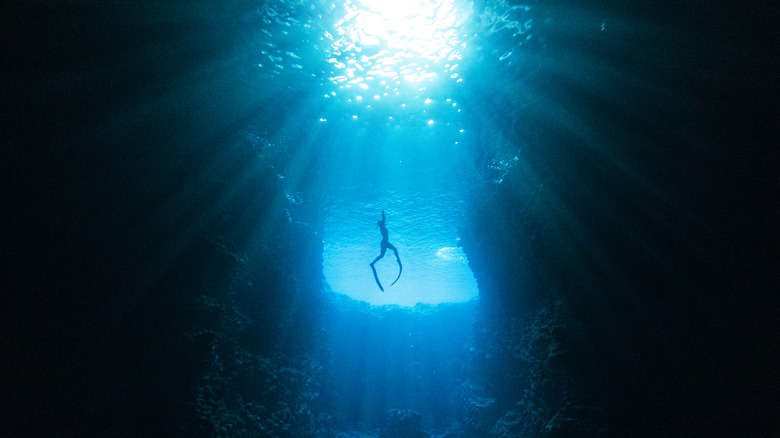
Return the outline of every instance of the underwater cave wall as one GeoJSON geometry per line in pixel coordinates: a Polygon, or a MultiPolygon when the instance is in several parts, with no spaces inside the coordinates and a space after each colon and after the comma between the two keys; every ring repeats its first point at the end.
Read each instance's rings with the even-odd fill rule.
{"type": "Polygon", "coordinates": [[[540,209],[542,193],[538,186],[527,188],[519,180],[519,172],[511,167],[502,177],[502,183],[490,182],[479,195],[471,199],[461,241],[480,288],[479,310],[474,324],[469,370],[470,379],[461,387],[462,421],[469,436],[567,436],[584,433],[606,433],[610,430],[603,410],[588,392],[588,387],[577,367],[583,360],[583,328],[573,314],[565,292],[561,292],[562,283],[549,278],[558,265],[545,265],[545,261],[555,257],[556,245],[544,240],[553,238],[550,233],[551,224],[545,224],[540,209]]]}
{"type": "MultiPolygon", "coordinates": [[[[766,161],[765,107],[755,90],[763,89],[764,69],[751,69],[761,63],[739,55],[723,57],[722,53],[750,53],[757,46],[739,31],[725,35],[716,24],[726,17],[751,29],[757,20],[756,10],[712,8],[702,15],[699,5],[683,2],[649,15],[630,3],[613,2],[609,12],[668,31],[638,35],[626,39],[601,33],[592,41],[581,41],[564,34],[548,33],[540,71],[520,80],[487,73],[481,91],[463,100],[483,111],[467,145],[471,145],[477,185],[467,207],[467,222],[461,241],[480,288],[480,299],[498,317],[491,333],[507,332],[512,316],[528,315],[549,303],[560,301],[568,308],[569,346],[559,358],[592,405],[601,407],[615,433],[679,434],[690,430],[736,433],[763,428],[766,415],[766,374],[769,354],[766,328],[774,325],[766,310],[767,266],[778,258],[767,255],[769,219],[765,206],[770,189],[766,161]],[[584,61],[569,70],[574,54],[584,61]],[[498,91],[489,84],[511,84],[498,91]]],[[[499,336],[475,341],[479,349],[499,345],[499,336]]],[[[572,11],[559,10],[557,18],[578,22],[572,11]]]]}
{"type": "Polygon", "coordinates": [[[326,303],[323,294],[322,263],[322,241],[317,228],[315,194],[305,191],[306,181],[291,187],[285,177],[293,150],[299,140],[282,133],[258,132],[250,127],[236,135],[234,149],[236,169],[224,169],[225,179],[220,182],[224,196],[219,215],[206,235],[207,245],[225,261],[220,283],[192,298],[201,318],[186,334],[189,342],[201,346],[201,374],[193,386],[190,417],[184,424],[189,434],[209,436],[220,435],[241,436],[312,436],[321,425],[313,404],[319,396],[323,370],[322,361],[326,354],[321,331],[321,318],[326,303]]]}
{"type": "Polygon", "coordinates": [[[257,7],[246,2],[232,2],[213,7],[169,4],[11,5],[2,30],[24,44],[13,46],[17,67],[7,76],[9,105],[18,109],[8,140],[15,157],[2,163],[12,196],[7,208],[16,214],[1,227],[13,262],[3,276],[4,288],[13,292],[3,324],[11,335],[6,356],[13,359],[3,373],[2,431],[15,435],[85,432],[103,436],[120,430],[129,435],[214,436],[242,430],[238,419],[281,436],[293,425],[311,427],[311,416],[303,406],[312,393],[309,377],[318,371],[317,361],[303,354],[315,341],[321,289],[321,243],[306,195],[298,193],[305,184],[305,168],[298,186],[286,182],[297,140],[278,134],[297,102],[307,100],[306,91],[288,92],[283,99],[242,76],[255,64],[250,19],[257,7]]]}
{"type": "Polygon", "coordinates": [[[479,311],[475,322],[470,381],[464,387],[464,423],[473,436],[568,436],[579,433],[609,433],[613,428],[605,406],[608,402],[599,386],[608,381],[608,376],[598,370],[602,363],[589,349],[592,333],[582,319],[578,304],[594,283],[580,263],[581,244],[571,233],[571,218],[564,215],[572,198],[593,196],[580,187],[576,193],[563,198],[560,192],[586,171],[576,162],[578,142],[560,133],[561,129],[537,106],[515,104],[518,97],[530,98],[527,90],[539,79],[536,71],[520,80],[515,78],[508,93],[494,92],[488,84],[508,81],[499,76],[483,78],[486,92],[465,96],[470,105],[488,110],[475,116],[466,145],[473,164],[461,242],[480,289],[479,311]]]}

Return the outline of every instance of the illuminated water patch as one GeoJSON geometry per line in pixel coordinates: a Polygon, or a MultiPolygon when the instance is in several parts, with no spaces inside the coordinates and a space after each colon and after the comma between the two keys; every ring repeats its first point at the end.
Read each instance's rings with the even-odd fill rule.
{"type": "Polygon", "coordinates": [[[478,288],[466,256],[458,245],[457,222],[459,216],[456,198],[440,193],[423,197],[394,193],[372,199],[350,196],[334,200],[328,211],[323,233],[324,248],[323,259],[323,272],[326,280],[333,291],[375,305],[395,304],[405,306],[413,306],[418,303],[437,304],[447,302],[465,302],[478,297],[478,288]],[[389,286],[397,276],[399,268],[392,251],[388,250],[384,258],[375,264],[378,277],[386,290],[382,293],[375,282],[369,263],[379,255],[381,236],[377,226],[383,207],[386,211],[390,243],[397,247],[403,266],[403,273],[395,285],[389,286]]]}
{"type": "Polygon", "coordinates": [[[330,57],[328,61],[332,67],[330,80],[341,89],[355,89],[362,92],[368,90],[376,96],[400,94],[399,88],[404,84],[413,83],[423,84],[431,82],[440,75],[459,80],[457,69],[462,57],[462,50],[467,44],[463,23],[468,15],[451,0],[440,1],[424,0],[347,0],[344,5],[344,14],[325,35],[330,42],[330,57]]]}

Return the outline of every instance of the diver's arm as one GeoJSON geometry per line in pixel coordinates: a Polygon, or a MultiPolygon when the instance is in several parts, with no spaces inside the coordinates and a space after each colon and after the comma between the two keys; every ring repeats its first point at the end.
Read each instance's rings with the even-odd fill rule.
{"type": "Polygon", "coordinates": [[[386,211],[382,210],[382,222],[385,222],[386,220],[385,212],[386,211]]]}

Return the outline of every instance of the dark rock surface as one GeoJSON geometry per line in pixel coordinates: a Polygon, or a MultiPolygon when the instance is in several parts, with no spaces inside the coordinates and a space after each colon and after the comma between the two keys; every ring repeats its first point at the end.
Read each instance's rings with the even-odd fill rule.
{"type": "Polygon", "coordinates": [[[428,438],[429,436],[423,428],[420,414],[412,410],[406,410],[394,409],[387,412],[385,420],[379,435],[380,438],[428,438]]]}

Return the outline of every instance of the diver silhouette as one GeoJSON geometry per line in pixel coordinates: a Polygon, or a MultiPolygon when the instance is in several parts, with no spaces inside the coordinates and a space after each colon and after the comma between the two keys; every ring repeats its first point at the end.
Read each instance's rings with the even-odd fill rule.
{"type": "Polygon", "coordinates": [[[396,247],[389,243],[388,236],[388,231],[385,225],[386,218],[384,210],[382,212],[382,220],[377,222],[377,225],[380,230],[382,237],[380,255],[373,260],[370,264],[376,282],[381,291],[384,292],[384,289],[379,280],[377,274],[374,264],[385,256],[386,251],[389,247],[394,253],[399,266],[399,271],[398,276],[391,285],[391,286],[395,284],[401,276],[402,266],[396,247]]]}

